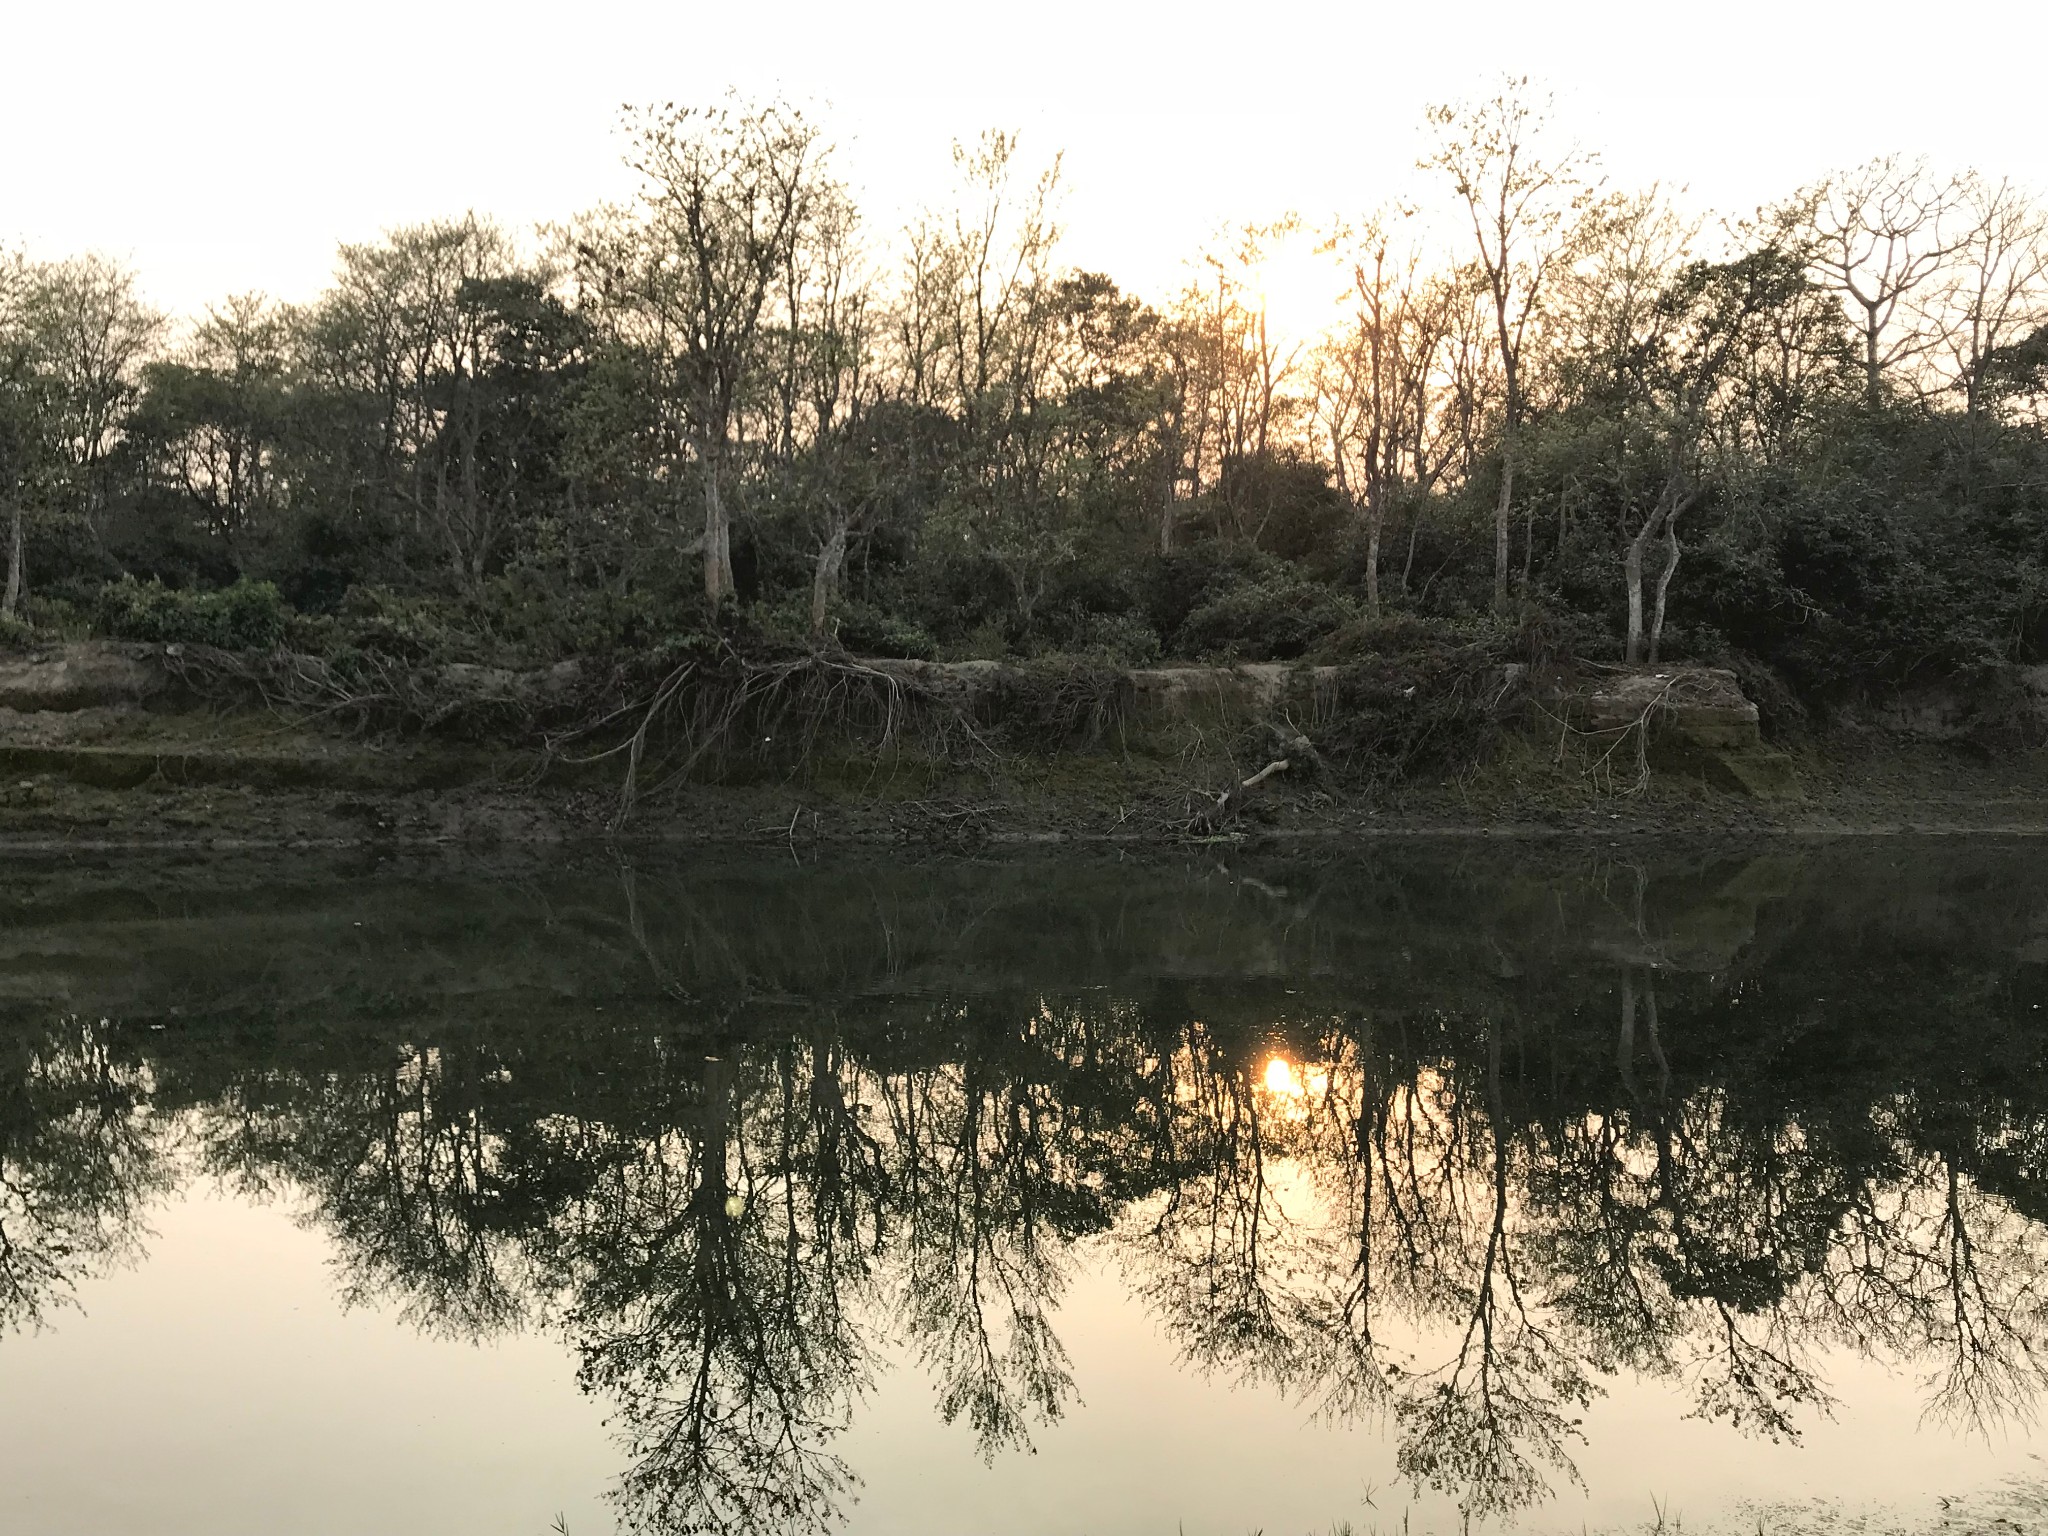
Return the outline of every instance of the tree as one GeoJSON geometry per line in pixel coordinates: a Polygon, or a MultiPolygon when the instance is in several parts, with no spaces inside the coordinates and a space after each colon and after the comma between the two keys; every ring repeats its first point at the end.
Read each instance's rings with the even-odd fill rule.
{"type": "Polygon", "coordinates": [[[96,541],[103,535],[103,516],[112,498],[115,457],[141,386],[142,367],[165,333],[165,317],[141,301],[133,272],[103,257],[88,255],[31,267],[19,309],[33,368],[41,375],[43,439],[56,464],[55,494],[65,509],[81,519],[96,541]]]}
{"type": "Polygon", "coordinates": [[[323,431],[337,448],[328,472],[343,485],[361,475],[371,479],[373,496],[388,500],[437,554],[455,583],[474,590],[481,582],[505,535],[511,491],[493,458],[496,398],[493,386],[501,322],[493,303],[516,290],[538,294],[546,279],[522,266],[507,235],[494,224],[471,215],[394,229],[380,243],[342,246],[335,286],[308,315],[303,340],[308,381],[322,400],[323,431]]]}
{"type": "MultiPolygon", "coordinates": [[[[799,243],[783,272],[774,419],[769,424],[773,456],[783,480],[801,502],[817,541],[813,563],[809,629],[814,643],[826,637],[831,609],[838,595],[850,542],[868,529],[892,493],[873,445],[884,440],[862,430],[882,397],[877,306],[855,206],[842,188],[827,186],[819,196],[810,239],[799,243]]],[[[914,473],[914,465],[889,465],[894,473],[914,473]]]]}
{"type": "Polygon", "coordinates": [[[1540,147],[1548,127],[1548,103],[1530,100],[1527,78],[1513,78],[1494,98],[1475,105],[1431,107],[1428,116],[1438,135],[1437,151],[1422,166],[1442,171],[1452,183],[1472,229],[1477,272],[1489,303],[1503,388],[1500,429],[1500,481],[1495,510],[1494,606],[1500,610],[1507,602],[1510,520],[1527,386],[1527,349],[1553,280],[1567,257],[1570,222],[1592,196],[1586,177],[1592,160],[1574,149],[1544,160],[1540,147]]]}
{"type": "Polygon", "coordinates": [[[1624,341],[1616,372],[1625,410],[1636,415],[1650,463],[1651,494],[1623,554],[1628,613],[1624,659],[1628,664],[1656,663],[1665,619],[1668,590],[1681,556],[1678,523],[1709,489],[1708,455],[1714,444],[1717,409],[1745,354],[1764,342],[1756,321],[1797,302],[1808,282],[1800,259],[1767,245],[1729,263],[1692,262],[1664,287],[1639,334],[1624,341]],[[1644,609],[1645,557],[1653,542],[1662,549],[1646,631],[1644,609]]]}
{"type": "Polygon", "coordinates": [[[1447,418],[1442,399],[1442,354],[1453,322],[1454,288],[1425,274],[1419,246],[1395,251],[1389,215],[1371,219],[1359,233],[1353,262],[1354,320],[1326,346],[1318,388],[1319,408],[1340,493],[1363,510],[1367,533],[1366,598],[1368,616],[1380,616],[1380,551],[1387,511],[1397,490],[1405,484],[1420,498],[1429,495],[1448,463],[1439,448],[1447,418]]]}
{"type": "Polygon", "coordinates": [[[711,109],[667,106],[629,114],[630,166],[642,177],[641,193],[632,220],[607,220],[613,239],[603,245],[586,238],[580,251],[607,304],[632,315],[634,339],[643,349],[663,399],[672,401],[693,456],[703,509],[702,549],[705,593],[714,608],[735,596],[727,489],[735,428],[764,372],[768,314],[816,224],[830,192],[829,149],[817,127],[787,103],[753,104],[734,99],[711,109]]]}
{"type": "Polygon", "coordinates": [[[144,365],[140,398],[129,428],[153,468],[198,515],[206,530],[233,551],[251,526],[279,510],[283,491],[280,459],[288,428],[293,316],[260,294],[239,295],[210,310],[177,355],[144,365]]]}
{"type": "Polygon", "coordinates": [[[1196,428],[1176,434],[1185,456],[1182,476],[1193,497],[1208,495],[1220,529],[1241,542],[1257,546],[1273,511],[1268,470],[1300,442],[1295,433],[1304,421],[1303,403],[1295,390],[1302,348],[1273,335],[1259,284],[1260,271],[1274,242],[1298,232],[1292,218],[1269,226],[1249,225],[1229,232],[1225,246],[1203,252],[1204,279],[1189,285],[1180,296],[1173,319],[1184,337],[1178,360],[1193,400],[1179,408],[1177,419],[1196,428]]]}
{"type": "Polygon", "coordinates": [[[1811,232],[1810,262],[1816,275],[1839,294],[1860,338],[1867,401],[1878,403],[1886,378],[1911,369],[1941,345],[1945,318],[1919,307],[1941,284],[1947,266],[1965,238],[1968,187],[1961,179],[1931,176],[1924,162],[1886,156],[1827,180],[1801,194],[1791,220],[1811,232]]]}
{"type": "Polygon", "coordinates": [[[1984,375],[1990,357],[2048,320],[2048,214],[2011,181],[1971,176],[1962,181],[1961,227],[1936,299],[1940,314],[1939,334],[1952,389],[1963,396],[1965,432],[1974,448],[1980,435],[1985,405],[1984,375]]]}
{"type": "Polygon", "coordinates": [[[0,620],[16,621],[24,588],[24,521],[33,468],[42,445],[40,383],[29,326],[29,297],[33,274],[25,257],[0,254],[0,498],[4,498],[7,515],[7,549],[4,588],[0,588],[0,620]]]}
{"type": "Polygon", "coordinates": [[[950,210],[925,214],[911,237],[912,264],[904,274],[904,315],[895,329],[905,349],[901,361],[913,390],[956,414],[961,449],[947,514],[960,541],[1003,572],[1019,617],[1028,622],[1053,570],[1071,553],[1071,540],[1051,470],[1053,421],[1047,412],[1059,312],[1054,257],[1061,234],[1054,214],[1063,163],[1057,155],[1034,176],[1020,176],[1019,139],[1012,133],[989,131],[971,145],[955,143],[953,157],[958,183],[950,210]]]}

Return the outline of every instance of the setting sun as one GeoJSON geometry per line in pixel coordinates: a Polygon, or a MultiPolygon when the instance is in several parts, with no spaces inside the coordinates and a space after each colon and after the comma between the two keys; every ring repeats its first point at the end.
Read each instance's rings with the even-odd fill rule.
{"type": "Polygon", "coordinates": [[[1269,236],[1258,256],[1243,269],[1247,305],[1265,316],[1271,340],[1285,353],[1312,346],[1342,320],[1348,285],[1342,265],[1319,246],[1318,236],[1303,229],[1269,236]]]}

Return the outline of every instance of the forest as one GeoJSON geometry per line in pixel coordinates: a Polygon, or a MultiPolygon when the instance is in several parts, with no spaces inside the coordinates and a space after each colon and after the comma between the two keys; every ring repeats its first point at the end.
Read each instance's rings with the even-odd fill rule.
{"type": "Polygon", "coordinates": [[[512,665],[701,645],[931,659],[1071,657],[1124,668],[1166,659],[1341,660],[1419,643],[1523,643],[1608,662],[1704,661],[1805,701],[2038,661],[2048,652],[2048,210],[2010,179],[1885,156],[1727,220],[1692,216],[1668,189],[1617,190],[1524,81],[1429,115],[1421,167],[1436,196],[1311,229],[1300,220],[1224,231],[1179,292],[1143,298],[1061,257],[1061,163],[998,131],[954,148],[955,184],[900,230],[864,223],[827,126],[781,100],[630,110],[621,127],[638,194],[520,234],[473,212],[340,246],[330,287],[303,305],[242,293],[186,318],[153,310],[137,273],[102,255],[0,259],[0,641],[89,636],[512,665]],[[1268,324],[1261,263],[1281,242],[1311,243],[1345,295],[1327,332],[1294,340],[1268,324]]]}

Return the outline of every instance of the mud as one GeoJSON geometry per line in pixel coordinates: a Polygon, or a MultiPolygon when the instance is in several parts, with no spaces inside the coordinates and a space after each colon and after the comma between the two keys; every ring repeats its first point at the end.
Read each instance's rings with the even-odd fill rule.
{"type": "MultiPolygon", "coordinates": [[[[1439,834],[1618,838],[1659,834],[2034,833],[2048,831],[2048,751],[2017,739],[1991,750],[1972,737],[1890,729],[1858,719],[1789,748],[1758,741],[1755,711],[1726,672],[1609,677],[1575,699],[1534,695],[1531,710],[1504,720],[1481,765],[1446,776],[1375,782],[1302,764],[1272,779],[1223,827],[1202,813],[1223,789],[1260,766],[1238,755],[1250,733],[1115,734],[1088,748],[942,762],[902,747],[882,754],[842,742],[785,767],[740,761],[708,781],[651,758],[627,796],[623,755],[554,751],[538,741],[485,743],[353,736],[316,717],[219,706],[177,694],[143,648],[67,647],[36,658],[0,658],[0,848],[394,847],[445,844],[561,844],[618,839],[714,844],[902,844],[952,849],[1051,841],[1136,846],[1439,834]],[[1629,721],[1655,716],[1657,728],[1631,734],[1629,721]]],[[[1162,669],[1131,680],[1153,715],[1173,696],[1204,700],[1240,697],[1245,723],[1291,685],[1273,669],[1162,669]]],[[[953,686],[980,687],[994,671],[961,667],[953,686]]],[[[527,685],[493,674],[477,684],[499,692],[527,685]]]]}

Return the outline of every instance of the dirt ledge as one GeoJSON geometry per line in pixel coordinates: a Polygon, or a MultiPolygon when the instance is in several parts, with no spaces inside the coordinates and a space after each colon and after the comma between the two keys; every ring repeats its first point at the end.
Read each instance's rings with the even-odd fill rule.
{"type": "MultiPolygon", "coordinates": [[[[1520,688],[1529,708],[1504,722],[1488,765],[1454,779],[1341,789],[1311,774],[1281,775],[1227,827],[1203,828],[1190,810],[1225,784],[1225,764],[1116,743],[968,768],[909,758],[808,762],[800,775],[762,769],[680,787],[622,813],[620,759],[573,761],[524,745],[369,740],[320,729],[317,721],[214,707],[180,692],[166,647],[78,645],[0,659],[0,847],[328,847],[639,839],[709,844],[849,842],[940,846],[1072,841],[1119,845],[1198,841],[1198,831],[1249,841],[1420,834],[1615,836],[1672,831],[1777,834],[2048,831],[2048,752],[2021,747],[2002,752],[1858,722],[1787,753],[1760,742],[1757,712],[1729,672],[1707,668],[1603,669],[1571,690],[1535,690],[1517,668],[1502,668],[1501,696],[1520,688]],[[1568,752],[1574,742],[1613,743],[1614,752],[1568,752]],[[1628,770],[1637,747],[1648,778],[1628,770]]],[[[1329,694],[1339,669],[1264,665],[1140,669],[1123,675],[1142,720],[1268,720],[1329,694]]],[[[999,663],[872,662],[875,670],[964,694],[1001,688],[1010,669],[999,663]]],[[[534,674],[470,668],[452,682],[487,698],[560,693],[576,685],[574,663],[534,674]]]]}

